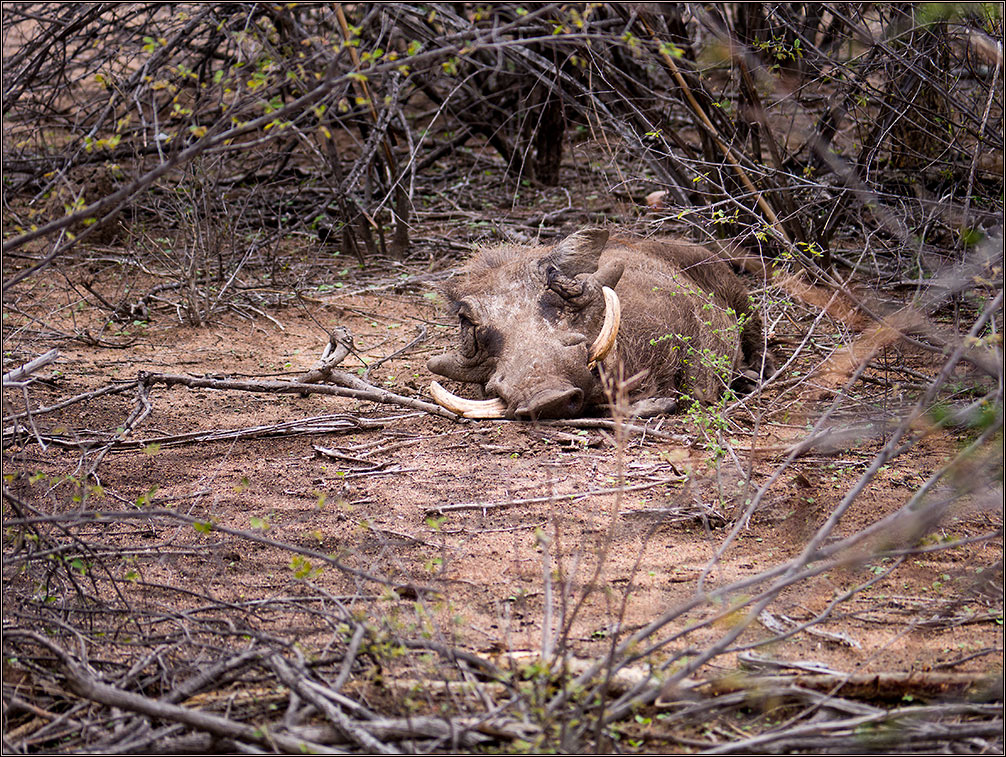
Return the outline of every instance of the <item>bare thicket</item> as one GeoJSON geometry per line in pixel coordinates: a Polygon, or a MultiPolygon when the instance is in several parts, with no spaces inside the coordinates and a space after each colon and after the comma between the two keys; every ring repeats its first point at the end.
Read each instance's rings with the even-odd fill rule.
{"type": "MultiPolygon", "coordinates": [[[[1002,537],[1003,82],[1001,10],[994,4],[833,3],[492,4],[5,3],[3,8],[4,586],[4,751],[183,752],[250,751],[610,750],[620,723],[660,706],[666,740],[714,752],[1002,750],[1002,683],[941,671],[876,682],[877,700],[857,696],[851,671],[807,670],[789,676],[757,652],[843,611],[865,589],[915,556],[1002,537]],[[377,288],[402,284],[385,266],[427,282],[472,242],[498,234],[525,241],[590,224],[618,224],[644,234],[675,232],[722,248],[752,279],[777,359],[760,390],[695,417],[690,428],[717,461],[710,487],[739,476],[747,486],[731,512],[703,506],[660,515],[725,524],[718,549],[685,605],[658,609],[646,627],[612,631],[608,655],[572,660],[568,635],[584,602],[602,587],[597,576],[576,590],[544,567],[542,581],[556,597],[543,624],[542,659],[514,671],[464,650],[438,627],[409,633],[379,618],[381,596],[409,597],[428,620],[435,590],[260,531],[226,529],[177,502],[108,497],[101,476],[117,453],[207,441],[207,435],[159,435],[143,426],[160,389],[339,394],[444,415],[421,398],[394,394],[335,368],[350,348],[297,381],[148,374],[41,406],[31,384],[62,344],[128,348],[127,324],[157,320],[208,328],[228,314],[253,320],[328,280],[334,256],[377,288]],[[879,450],[798,555],[734,584],[704,584],[785,473],[806,455],[825,455],[851,438],[880,440],[879,450]],[[199,553],[192,531],[208,538],[258,544],[287,553],[304,590],[284,600],[221,602],[201,586],[164,584],[143,575],[162,553],[199,553]],[[930,471],[898,512],[852,534],[838,528],[843,515],[885,467],[941,428],[960,434],[959,450],[930,471]],[[774,599],[824,572],[868,564],[882,566],[803,625],[772,613],[774,599]],[[770,395],[772,412],[791,412],[800,431],[778,453],[771,476],[759,484],[726,430],[758,442],[770,395]],[[107,329],[57,328],[32,309],[38,286],[56,278],[105,315],[107,329]],[[712,727],[699,741],[673,729],[746,712],[752,700],[778,703],[782,721],[746,736],[712,727]],[[114,397],[126,409],[114,432],[47,422],[61,408],[114,397]],[[987,529],[946,540],[939,529],[947,513],[964,506],[985,514],[987,529]],[[532,212],[517,202],[525,186],[566,188],[567,205],[532,212]],[[63,475],[35,480],[31,454],[51,447],[69,451],[63,475]],[[748,661],[749,681],[715,678],[706,666],[731,654],[748,661]],[[884,361],[895,343],[929,356],[926,373],[884,361]],[[343,593],[314,581],[322,567],[339,575],[343,593]],[[272,619],[281,610],[298,618],[297,628],[278,629],[272,619]],[[717,642],[694,645],[694,633],[719,628],[717,642]],[[614,199],[587,205],[582,186],[614,199]],[[480,182],[473,155],[497,172],[480,182]],[[932,692],[961,696],[913,705],[932,692]],[[136,537],[129,555],[111,540],[136,537]],[[347,684],[365,670],[370,687],[347,684]],[[752,638],[757,623],[774,638],[752,638]]],[[[221,431],[218,439],[337,434],[400,423],[345,414],[221,431]]],[[[622,449],[636,438],[675,439],[669,432],[617,418],[579,422],[622,449]]],[[[1002,618],[1001,560],[969,592],[1002,618]]],[[[583,492],[608,504],[634,488],[678,483],[681,475],[638,481],[627,471],[616,487],[583,492]]],[[[905,619],[911,627],[972,622],[950,602],[905,619]]],[[[430,515],[513,505],[479,501],[430,509],[430,515]]],[[[560,531],[541,535],[545,557],[560,531]]]]}

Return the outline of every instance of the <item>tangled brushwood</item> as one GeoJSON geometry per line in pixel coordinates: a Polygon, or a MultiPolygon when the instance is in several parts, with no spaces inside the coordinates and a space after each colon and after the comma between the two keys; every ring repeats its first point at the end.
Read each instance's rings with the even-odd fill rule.
{"type": "Polygon", "coordinates": [[[3,3],[3,712],[3,753],[424,752],[1001,753],[1003,749],[1003,9],[996,3],[8,3],[3,3]]]}

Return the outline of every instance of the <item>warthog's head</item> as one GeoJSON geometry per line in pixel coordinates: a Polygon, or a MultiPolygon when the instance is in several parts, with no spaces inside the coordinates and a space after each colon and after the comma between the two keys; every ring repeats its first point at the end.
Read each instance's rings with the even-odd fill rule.
{"type": "Polygon", "coordinates": [[[467,417],[558,418],[578,416],[585,407],[604,400],[596,365],[613,349],[619,326],[619,301],[613,290],[624,270],[621,263],[609,263],[599,269],[599,258],[608,238],[607,230],[584,230],[568,237],[553,247],[528,248],[507,246],[484,251],[442,289],[461,327],[457,349],[429,360],[430,371],[457,381],[480,384],[489,400],[467,400],[449,393],[434,381],[431,389],[437,402],[467,417]]]}

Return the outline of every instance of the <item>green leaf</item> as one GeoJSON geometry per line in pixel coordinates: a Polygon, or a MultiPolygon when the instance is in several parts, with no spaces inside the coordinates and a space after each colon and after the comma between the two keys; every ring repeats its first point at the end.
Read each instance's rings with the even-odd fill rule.
{"type": "Polygon", "coordinates": [[[158,488],[155,484],[149,490],[138,497],[136,501],[136,506],[140,508],[148,506],[152,503],[152,499],[158,488]]]}
{"type": "Polygon", "coordinates": [[[295,555],[291,560],[290,567],[297,579],[302,579],[306,578],[310,575],[312,568],[311,562],[300,555],[295,555]]]}

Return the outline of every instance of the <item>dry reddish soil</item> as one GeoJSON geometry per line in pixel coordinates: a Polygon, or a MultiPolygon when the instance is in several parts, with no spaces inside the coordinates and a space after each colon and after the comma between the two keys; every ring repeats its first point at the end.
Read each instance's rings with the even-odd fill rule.
{"type": "MultiPolygon", "coordinates": [[[[202,608],[207,598],[246,607],[255,600],[276,600],[255,618],[264,630],[322,649],[333,640],[335,617],[324,610],[332,601],[384,624],[445,639],[478,653],[541,649],[546,591],[552,591],[554,627],[569,619],[567,642],[580,657],[604,654],[614,635],[629,633],[694,596],[702,574],[706,590],[760,573],[797,555],[870,464],[884,439],[870,439],[798,458],[779,476],[736,539],[716,558],[753,487],[761,486],[783,464],[785,448],[804,433],[813,409],[789,383],[733,410],[719,464],[685,415],[650,423],[678,440],[633,434],[622,444],[611,430],[497,421],[457,422],[400,407],[316,394],[301,396],[155,386],[148,397],[153,410],[132,435],[139,448],[109,452],[96,470],[104,493],[88,498],[86,506],[112,512],[154,506],[334,556],[344,565],[387,579],[398,592],[276,547],[186,525],[155,528],[131,520],[95,526],[94,536],[111,548],[113,569],[139,577],[119,587],[137,608],[202,608]],[[267,436],[276,425],[322,417],[380,420],[377,428],[267,436]],[[173,435],[262,427],[262,437],[175,442],[173,435]],[[440,507],[473,504],[471,508],[437,512],[440,507]]],[[[426,359],[449,345],[452,332],[423,285],[365,287],[365,278],[302,303],[277,306],[251,321],[228,313],[206,328],[188,328],[164,315],[145,327],[129,327],[134,344],[121,351],[58,341],[60,360],[30,392],[37,407],[144,372],[294,378],[313,367],[334,325],[351,328],[358,351],[341,365],[348,372],[405,348],[425,329],[429,337],[374,369],[368,380],[402,395],[428,399],[426,359]]],[[[816,661],[845,672],[957,671],[1002,673],[1001,540],[991,539],[910,556],[890,573],[841,602],[815,627],[754,651],[783,660],[816,661]]],[[[964,439],[940,433],[928,436],[884,468],[856,499],[837,527],[837,536],[851,535],[902,507],[923,481],[960,449],[964,439]]],[[[838,597],[897,563],[863,549],[844,566],[799,582],[769,606],[773,616],[809,622],[838,597]]],[[[26,438],[5,452],[5,472],[45,472],[49,477],[20,485],[22,496],[68,510],[80,505],[57,495],[59,476],[78,475],[96,458],[74,447],[40,446],[26,438]]],[[[126,421],[137,403],[132,392],[107,396],[38,419],[39,428],[55,433],[111,432],[126,421]]],[[[925,543],[967,539],[1001,529],[1002,511],[995,491],[958,498],[925,543]]],[[[95,315],[38,298],[38,313],[51,326],[81,331],[95,315]]],[[[722,636],[730,620],[695,630],[656,655],[658,659],[689,645],[700,650],[722,636]]],[[[782,358],[814,314],[793,306],[788,335],[776,324],[777,349],[782,358]]],[[[865,383],[852,403],[866,409],[898,404],[890,392],[865,383]]],[[[772,638],[777,632],[755,621],[741,639],[748,644],[772,638]]],[[[927,365],[933,358],[890,350],[884,360],[927,365]]],[[[673,631],[714,612],[705,606],[670,625],[673,631]]],[[[731,670],[736,659],[731,653],[714,659],[713,669],[731,670]]],[[[406,273],[427,277],[421,263],[406,273]]],[[[109,341],[128,338],[105,330],[109,341]]]]}

